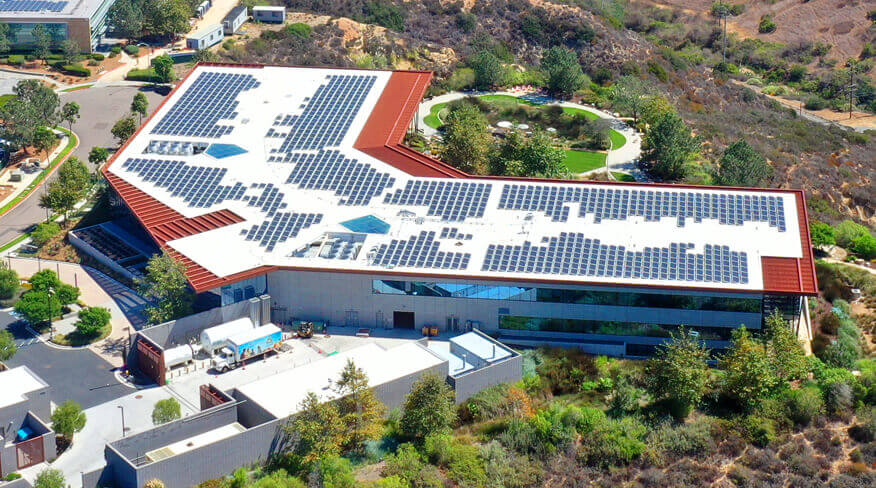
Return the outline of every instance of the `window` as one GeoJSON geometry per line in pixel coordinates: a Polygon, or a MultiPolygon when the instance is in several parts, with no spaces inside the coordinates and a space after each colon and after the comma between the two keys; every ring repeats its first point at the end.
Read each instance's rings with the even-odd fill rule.
{"type": "MultiPolygon", "coordinates": [[[[680,326],[671,324],[655,324],[628,322],[545,318],[504,315],[499,317],[499,328],[506,330],[522,330],[531,331],[610,335],[639,336],[669,338],[670,334],[676,332],[680,326]]],[[[734,328],[724,327],[685,327],[689,330],[698,333],[701,340],[729,340],[734,328]]]]}

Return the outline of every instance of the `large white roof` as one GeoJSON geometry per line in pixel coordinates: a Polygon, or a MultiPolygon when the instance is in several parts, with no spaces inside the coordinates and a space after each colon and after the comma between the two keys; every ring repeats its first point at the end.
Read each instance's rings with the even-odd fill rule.
{"type": "Polygon", "coordinates": [[[38,390],[47,386],[44,382],[26,367],[22,366],[0,372],[0,404],[0,408],[24,401],[26,394],[38,390]]]}
{"type": "Polygon", "coordinates": [[[318,269],[394,272],[434,276],[555,281],[751,290],[763,290],[761,256],[802,258],[796,193],[725,189],[414,177],[353,147],[393,72],[284,67],[198,66],[115,159],[108,171],[189,218],[227,208],[245,221],[168,242],[170,246],[221,278],[265,265],[318,269]],[[354,233],[341,223],[371,215],[389,227],[387,233],[354,233]]]}

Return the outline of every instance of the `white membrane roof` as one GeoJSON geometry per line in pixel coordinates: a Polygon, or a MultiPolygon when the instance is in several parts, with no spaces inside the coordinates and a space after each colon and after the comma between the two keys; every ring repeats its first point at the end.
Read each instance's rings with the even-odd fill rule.
{"type": "Polygon", "coordinates": [[[802,254],[795,193],[783,192],[524,181],[413,177],[352,147],[393,73],[389,72],[308,68],[198,66],[116,158],[109,171],[189,218],[226,208],[246,221],[169,242],[170,246],[221,278],[264,265],[348,271],[398,272],[435,276],[556,281],[747,290],[763,290],[762,256],[800,258],[802,254]],[[354,233],[341,223],[370,215],[389,225],[388,233],[354,233]],[[245,89],[234,91],[221,76],[230,76],[245,89]],[[182,154],[155,154],[155,148],[162,145],[182,154]]]}

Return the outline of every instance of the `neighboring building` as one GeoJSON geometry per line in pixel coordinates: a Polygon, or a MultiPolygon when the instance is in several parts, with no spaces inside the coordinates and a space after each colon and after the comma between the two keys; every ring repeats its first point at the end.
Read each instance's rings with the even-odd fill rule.
{"type": "Polygon", "coordinates": [[[254,20],[259,22],[274,23],[281,23],[285,22],[286,14],[285,7],[281,6],[252,6],[253,18],[254,20]]]}
{"type": "Polygon", "coordinates": [[[56,458],[55,434],[47,424],[51,413],[49,386],[26,366],[22,366],[0,372],[0,478],[20,470],[56,458]]]}
{"type": "Polygon", "coordinates": [[[205,0],[199,4],[196,10],[196,14],[198,18],[203,18],[207,11],[211,8],[212,4],[212,0],[205,0]]]}
{"type": "Polygon", "coordinates": [[[777,309],[793,322],[801,338],[809,339],[809,317],[804,298],[817,293],[804,193],[798,190],[516,179],[470,176],[401,144],[431,78],[431,73],[282,67],[199,65],[104,168],[108,180],[156,242],[183,261],[194,290],[216,294],[224,305],[270,292],[273,322],[301,319],[358,327],[418,329],[427,325],[447,332],[480,329],[516,345],[575,345],[593,353],[645,357],[683,324],[696,332],[713,349],[725,348],[735,327],[761,328],[766,314],[777,309]]]}
{"type": "Polygon", "coordinates": [[[107,13],[115,0],[44,0],[0,0],[0,23],[6,23],[10,27],[8,35],[12,49],[27,49],[32,47],[34,42],[31,32],[35,25],[43,24],[52,37],[53,43],[57,48],[63,40],[70,39],[76,41],[84,52],[90,52],[100,44],[107,30],[106,19],[107,13]]]}
{"type": "Polygon", "coordinates": [[[246,21],[248,17],[247,12],[247,7],[242,5],[234,8],[227,14],[222,23],[225,36],[233,35],[246,21]]]}
{"type": "Polygon", "coordinates": [[[215,24],[206,27],[192,34],[186,38],[186,47],[190,49],[201,50],[208,48],[220,42],[224,37],[222,24],[215,24]]]}

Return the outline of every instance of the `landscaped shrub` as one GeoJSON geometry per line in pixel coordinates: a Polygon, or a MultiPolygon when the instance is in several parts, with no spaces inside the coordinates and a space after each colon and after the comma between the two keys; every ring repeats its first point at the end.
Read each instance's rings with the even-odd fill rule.
{"type": "Polygon", "coordinates": [[[99,53],[92,53],[91,56],[92,59],[96,61],[102,61],[106,58],[105,57],[103,54],[99,53]]]}
{"type": "Polygon", "coordinates": [[[787,409],[788,418],[798,425],[809,425],[813,419],[822,413],[824,408],[824,404],[821,393],[816,387],[806,387],[795,390],[789,390],[785,395],[785,405],[787,409]]]}
{"type": "Polygon", "coordinates": [[[9,55],[8,60],[8,64],[16,66],[22,65],[23,64],[25,60],[23,55],[9,55]]]}
{"type": "Polygon", "coordinates": [[[688,423],[676,425],[666,422],[650,433],[646,440],[647,444],[665,455],[667,459],[674,459],[681,456],[707,456],[714,452],[717,446],[712,437],[712,422],[707,418],[688,423]]]}
{"type": "Polygon", "coordinates": [[[764,447],[776,439],[776,430],[774,421],[771,419],[754,415],[750,415],[744,419],[743,424],[744,429],[749,441],[758,446],[764,447]]]}
{"type": "Polygon", "coordinates": [[[301,38],[309,38],[311,34],[312,30],[311,26],[305,23],[293,23],[288,25],[284,28],[287,35],[301,38]]]}
{"type": "Polygon", "coordinates": [[[66,74],[83,77],[87,77],[91,75],[91,71],[87,68],[78,64],[68,64],[62,66],[62,71],[66,74]]]}
{"type": "Polygon", "coordinates": [[[55,236],[61,232],[61,229],[59,224],[55,222],[43,222],[38,224],[31,234],[31,240],[36,247],[41,247],[50,241],[55,236]]]}
{"type": "Polygon", "coordinates": [[[641,456],[647,446],[641,441],[648,429],[636,418],[628,417],[618,420],[609,420],[600,424],[590,433],[582,436],[579,455],[586,463],[593,466],[608,467],[628,464],[641,456]]]}
{"type": "Polygon", "coordinates": [[[126,46],[125,45],[124,50],[128,55],[133,56],[137,56],[139,52],[139,47],[135,45],[131,44],[130,44],[126,46]]]}
{"type": "Polygon", "coordinates": [[[151,68],[147,69],[132,69],[126,74],[125,79],[131,81],[142,81],[147,82],[156,81],[157,79],[154,69],[151,68]]]}

